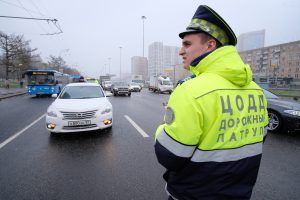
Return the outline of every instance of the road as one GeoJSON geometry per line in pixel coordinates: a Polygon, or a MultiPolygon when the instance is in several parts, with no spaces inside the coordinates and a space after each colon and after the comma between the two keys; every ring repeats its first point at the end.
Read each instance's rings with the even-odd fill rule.
{"type": "MultiPolygon", "coordinates": [[[[170,95],[154,94],[145,90],[140,93],[132,93],[132,97],[109,97],[114,109],[114,124],[112,130],[108,131],[92,132],[77,134],[65,134],[52,137],[45,128],[45,120],[44,115],[53,98],[34,98],[27,96],[21,96],[5,99],[0,102],[0,145],[14,134],[19,133],[17,137],[0,149],[0,199],[8,200],[13,199],[102,199],[116,200],[131,199],[141,200],[158,199],[166,199],[166,194],[164,190],[165,183],[162,178],[164,170],[156,161],[153,148],[153,138],[156,127],[163,121],[164,108],[162,103],[167,101],[170,95]],[[144,137],[129,121],[133,121],[150,137],[144,137]]],[[[298,199],[300,195],[299,187],[300,183],[300,139],[299,135],[275,134],[270,134],[265,143],[262,162],[257,183],[252,196],[254,200],[271,199],[298,199]]]]}

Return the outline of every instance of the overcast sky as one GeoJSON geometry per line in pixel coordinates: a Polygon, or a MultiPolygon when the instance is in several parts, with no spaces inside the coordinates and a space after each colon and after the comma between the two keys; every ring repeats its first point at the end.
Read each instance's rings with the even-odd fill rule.
{"type": "Polygon", "coordinates": [[[207,0],[203,1],[189,0],[113,0],[106,1],[100,0],[0,0],[0,12],[2,16],[14,16],[44,18],[56,18],[63,32],[57,35],[40,35],[59,31],[53,24],[42,21],[0,18],[0,30],[7,34],[24,34],[26,40],[31,40],[31,47],[36,48],[45,62],[50,55],[62,56],[69,66],[77,68],[81,73],[87,76],[96,77],[103,73],[108,72],[108,63],[110,58],[110,72],[118,74],[120,65],[120,45],[122,49],[121,53],[122,57],[122,72],[130,72],[131,56],[143,56],[142,23],[141,16],[146,16],[145,25],[145,56],[147,57],[149,44],[156,41],[161,42],[165,45],[180,47],[181,43],[178,33],[185,29],[197,8],[201,4],[208,5],[220,14],[232,28],[237,36],[243,33],[265,29],[266,33],[265,46],[300,40],[300,0],[207,0]]]}

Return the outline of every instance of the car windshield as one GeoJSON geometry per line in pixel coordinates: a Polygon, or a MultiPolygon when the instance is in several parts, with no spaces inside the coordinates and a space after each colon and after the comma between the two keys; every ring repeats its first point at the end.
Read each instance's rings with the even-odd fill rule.
{"type": "Polygon", "coordinates": [[[86,82],[91,83],[97,83],[99,82],[95,79],[87,79],[86,82]]]}
{"type": "Polygon", "coordinates": [[[104,95],[100,87],[98,86],[67,86],[60,95],[59,98],[62,99],[80,99],[97,98],[104,97],[104,95]]]}
{"type": "Polygon", "coordinates": [[[115,82],[114,85],[117,86],[127,86],[129,85],[125,82],[115,82]]]}
{"type": "Polygon", "coordinates": [[[172,82],[170,81],[162,81],[162,84],[165,85],[172,85],[172,82]]]}
{"type": "Polygon", "coordinates": [[[272,93],[268,91],[263,89],[263,91],[267,99],[278,99],[279,97],[272,93]]]}

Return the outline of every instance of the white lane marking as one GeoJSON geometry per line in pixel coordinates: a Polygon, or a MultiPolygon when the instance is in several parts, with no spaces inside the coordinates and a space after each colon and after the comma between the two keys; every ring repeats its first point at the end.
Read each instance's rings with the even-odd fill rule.
{"type": "Polygon", "coordinates": [[[24,132],[29,128],[32,126],[44,117],[46,116],[46,113],[44,114],[37,119],[26,127],[20,131],[16,133],[10,137],[0,144],[0,149],[2,148],[13,140],[24,132]]]}
{"type": "Polygon", "coordinates": [[[149,137],[149,135],[145,132],[142,130],[143,129],[139,127],[129,116],[125,115],[123,116],[131,123],[134,128],[136,128],[139,133],[144,137],[149,137]]]}

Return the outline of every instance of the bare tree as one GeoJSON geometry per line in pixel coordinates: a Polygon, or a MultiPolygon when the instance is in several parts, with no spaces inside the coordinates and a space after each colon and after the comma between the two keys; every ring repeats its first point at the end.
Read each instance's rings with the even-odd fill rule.
{"type": "Polygon", "coordinates": [[[51,68],[55,70],[60,71],[60,69],[64,69],[63,68],[66,64],[65,60],[60,56],[56,57],[57,56],[50,55],[49,58],[48,64],[50,67],[51,68]]]}
{"type": "Polygon", "coordinates": [[[76,69],[74,68],[64,67],[64,72],[65,74],[74,75],[80,75],[80,72],[76,69]]]}
{"type": "Polygon", "coordinates": [[[2,32],[0,32],[0,48],[3,54],[3,55],[0,60],[1,64],[5,67],[5,78],[8,79],[9,77],[9,73],[12,73],[17,72],[17,76],[19,79],[21,75],[24,70],[30,66],[32,59],[32,58],[37,55],[32,55],[32,53],[37,50],[35,49],[31,49],[29,45],[30,41],[25,41],[23,35],[8,35],[2,32]]]}

